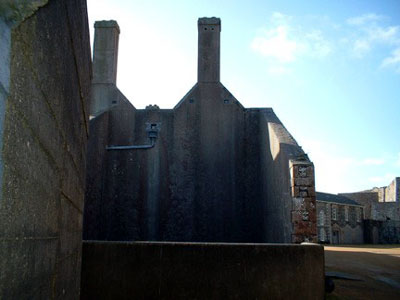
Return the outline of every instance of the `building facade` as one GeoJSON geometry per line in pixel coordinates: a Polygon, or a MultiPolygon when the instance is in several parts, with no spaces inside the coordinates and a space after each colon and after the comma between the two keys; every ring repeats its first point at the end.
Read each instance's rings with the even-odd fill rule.
{"type": "Polygon", "coordinates": [[[355,201],[363,206],[365,210],[364,217],[364,239],[366,243],[400,243],[400,177],[396,177],[388,186],[380,187],[376,187],[370,190],[352,193],[339,194],[355,201]]]}
{"type": "Polygon", "coordinates": [[[316,194],[317,208],[317,224],[318,240],[320,243],[341,244],[359,244],[363,243],[363,219],[364,207],[355,201],[340,195],[317,192],[316,194]]]}
{"type": "Polygon", "coordinates": [[[198,22],[198,81],[193,87],[173,109],[161,109],[155,105],[142,109],[136,109],[116,87],[116,79],[119,27],[115,21],[103,21],[95,23],[91,116],[87,163],[88,169],[84,224],[84,239],[107,240],[186,241],[204,242],[290,242],[316,241],[315,189],[313,164],[270,108],[245,108],[220,81],[220,41],[221,23],[219,18],[200,18],[198,22]]]}
{"type": "Polygon", "coordinates": [[[351,193],[342,193],[337,195],[318,192],[316,193],[317,213],[317,224],[318,240],[320,243],[343,244],[358,244],[362,243],[381,244],[391,244],[400,243],[400,195],[399,191],[400,183],[400,177],[396,177],[388,186],[380,187],[375,187],[369,190],[351,193]]]}

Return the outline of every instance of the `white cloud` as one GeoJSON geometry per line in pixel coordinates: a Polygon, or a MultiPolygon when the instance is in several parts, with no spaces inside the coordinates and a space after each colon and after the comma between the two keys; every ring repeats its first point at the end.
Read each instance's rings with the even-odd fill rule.
{"type": "Polygon", "coordinates": [[[400,47],[392,51],[391,55],[387,57],[382,61],[381,66],[382,67],[394,67],[396,71],[396,72],[400,73],[400,47]]]}
{"type": "Polygon", "coordinates": [[[347,24],[356,26],[351,26],[351,34],[348,36],[353,36],[352,49],[353,54],[355,57],[362,58],[378,46],[392,47],[394,46],[398,47],[400,44],[400,26],[390,26],[384,25],[384,21],[388,19],[384,16],[373,14],[364,15],[348,19],[347,24]]]}
{"type": "Polygon", "coordinates": [[[395,166],[400,167],[400,151],[397,155],[397,160],[395,162],[395,166]]]}
{"type": "Polygon", "coordinates": [[[354,43],[353,48],[354,54],[358,57],[363,57],[371,48],[370,42],[367,40],[357,39],[354,43]]]}
{"type": "Polygon", "coordinates": [[[400,152],[395,155],[386,154],[379,157],[372,157],[360,159],[328,141],[324,141],[312,139],[305,137],[301,143],[305,152],[308,153],[315,167],[316,185],[318,191],[333,193],[354,192],[369,189],[375,186],[384,186],[390,183],[394,178],[400,164],[400,152]]]}
{"type": "Polygon", "coordinates": [[[265,32],[264,36],[256,37],[253,41],[251,47],[257,52],[258,52],[264,56],[274,58],[281,62],[285,63],[294,61],[296,54],[299,50],[299,46],[296,41],[288,39],[288,27],[281,25],[265,32]]]}
{"type": "Polygon", "coordinates": [[[275,75],[284,75],[289,74],[293,71],[291,69],[285,66],[279,65],[274,65],[270,67],[269,66],[268,71],[269,73],[275,75]]]}
{"type": "Polygon", "coordinates": [[[371,41],[375,41],[380,42],[391,44],[395,44],[399,42],[399,31],[400,27],[398,26],[389,26],[385,27],[379,26],[373,26],[366,29],[367,34],[368,32],[368,37],[371,41]]]}
{"type": "Polygon", "coordinates": [[[337,193],[350,191],[355,191],[359,189],[356,182],[350,179],[352,171],[356,162],[352,157],[343,155],[335,150],[339,149],[333,145],[317,140],[312,140],[307,138],[302,141],[302,145],[305,152],[308,153],[310,158],[313,162],[315,167],[316,185],[316,190],[323,192],[337,193]]]}
{"type": "Polygon", "coordinates": [[[311,56],[321,58],[326,56],[330,54],[332,50],[330,45],[323,36],[322,32],[319,30],[313,30],[305,35],[306,40],[305,44],[308,49],[311,56]]]}
{"type": "Polygon", "coordinates": [[[370,165],[374,165],[376,166],[385,164],[385,160],[382,158],[369,158],[362,160],[360,163],[360,165],[365,165],[369,166],[370,165]]]}
{"type": "MultiPolygon", "coordinates": [[[[260,34],[254,38],[251,44],[251,48],[256,52],[277,62],[282,64],[293,63],[301,57],[323,58],[331,53],[331,45],[323,36],[322,31],[318,30],[304,31],[301,27],[291,25],[293,18],[289,16],[276,12],[270,18],[271,29],[264,28],[260,30],[260,34]]],[[[282,68],[273,67],[272,71],[283,70],[282,68]]],[[[278,74],[283,72],[274,72],[278,74]]]]}
{"type": "Polygon", "coordinates": [[[285,25],[289,23],[293,18],[291,16],[283,14],[279,12],[274,12],[271,17],[271,23],[275,24],[276,25],[285,25]]]}
{"type": "Polygon", "coordinates": [[[377,176],[369,177],[368,179],[370,183],[375,185],[373,186],[379,186],[377,187],[389,185],[388,184],[397,176],[395,174],[391,173],[386,173],[385,175],[381,176],[377,176]]]}
{"type": "Polygon", "coordinates": [[[381,15],[379,15],[372,13],[368,13],[370,14],[365,14],[360,16],[354,17],[347,19],[347,24],[352,25],[358,25],[358,26],[366,24],[366,23],[379,21],[385,19],[385,17],[381,15]]]}

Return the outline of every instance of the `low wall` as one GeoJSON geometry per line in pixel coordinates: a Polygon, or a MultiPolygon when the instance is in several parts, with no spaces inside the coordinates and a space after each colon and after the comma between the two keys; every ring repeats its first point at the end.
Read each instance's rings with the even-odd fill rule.
{"type": "Polygon", "coordinates": [[[324,299],[324,251],[321,245],[249,244],[191,243],[135,242],[106,242],[84,241],[83,248],[81,292],[81,299],[229,299],[324,299]]]}

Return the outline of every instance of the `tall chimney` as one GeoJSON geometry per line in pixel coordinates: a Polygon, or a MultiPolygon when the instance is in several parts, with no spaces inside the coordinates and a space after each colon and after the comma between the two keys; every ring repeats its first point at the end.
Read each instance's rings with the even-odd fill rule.
{"type": "Polygon", "coordinates": [[[199,18],[198,21],[198,82],[220,82],[220,40],[221,22],[219,18],[211,17],[213,18],[199,18]]]}
{"type": "Polygon", "coordinates": [[[109,83],[116,84],[118,52],[118,45],[120,30],[116,21],[110,20],[112,21],[96,21],[94,26],[95,28],[94,47],[93,62],[93,76],[92,83],[109,83]]]}

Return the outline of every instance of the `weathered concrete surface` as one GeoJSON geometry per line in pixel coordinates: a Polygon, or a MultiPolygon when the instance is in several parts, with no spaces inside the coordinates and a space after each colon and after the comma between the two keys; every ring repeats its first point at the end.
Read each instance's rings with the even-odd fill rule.
{"type": "Polygon", "coordinates": [[[3,165],[2,172],[0,202],[0,299],[43,299],[62,298],[77,299],[79,295],[81,252],[82,214],[83,209],[87,137],[88,133],[88,107],[90,88],[91,67],[89,37],[87,19],[86,2],[79,0],[67,1],[53,0],[41,7],[46,1],[14,1],[12,7],[23,9],[16,14],[13,10],[1,26],[1,60],[9,62],[1,67],[1,96],[4,121],[0,138],[2,142],[1,156],[3,165]],[[8,59],[3,57],[3,47],[8,47],[8,59]]]}
{"type": "Polygon", "coordinates": [[[316,245],[229,244],[174,243],[84,242],[83,251],[81,299],[240,299],[324,299],[324,254],[323,247],[316,245]]]}
{"type": "MultiPolygon", "coordinates": [[[[199,59],[198,82],[173,109],[137,109],[130,104],[113,83],[94,83],[93,104],[89,147],[84,239],[97,240],[124,240],[218,242],[291,242],[314,241],[316,237],[315,198],[313,165],[270,108],[244,108],[240,103],[219,81],[219,54],[220,20],[216,18],[201,18],[198,23],[199,45],[199,59]],[[146,150],[106,151],[96,148],[111,145],[143,145],[149,142],[145,126],[150,123],[159,124],[160,130],[154,147],[146,150]],[[306,203],[301,212],[309,210],[308,219],[300,221],[292,217],[294,197],[306,203]],[[293,179],[295,173],[290,172],[290,160],[308,168],[306,178],[293,179]],[[295,192],[301,188],[301,195],[295,192]]],[[[114,43],[107,33],[101,38],[104,27],[96,28],[97,41],[114,43]]],[[[115,65],[105,63],[106,59],[97,61],[109,74],[115,65]]],[[[115,21],[110,21],[109,27],[104,28],[116,26],[115,21]]],[[[104,48],[118,49],[113,44],[104,48]]]]}

